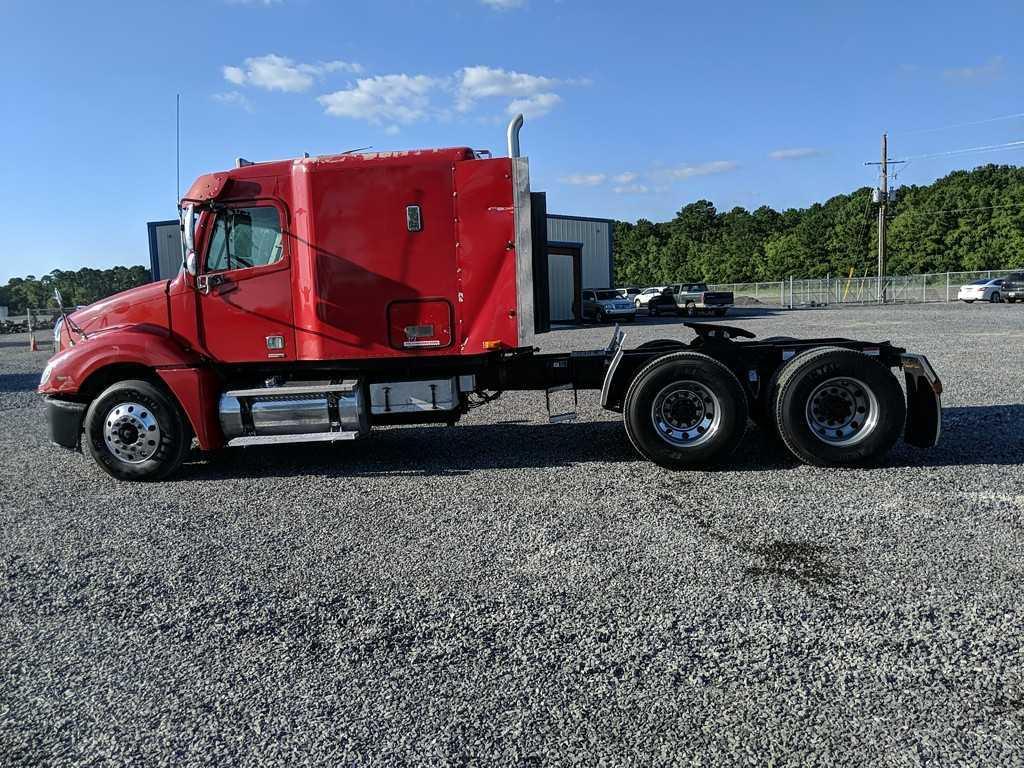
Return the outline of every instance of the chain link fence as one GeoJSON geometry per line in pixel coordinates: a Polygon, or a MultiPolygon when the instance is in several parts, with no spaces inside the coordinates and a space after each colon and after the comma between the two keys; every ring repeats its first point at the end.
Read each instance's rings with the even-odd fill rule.
{"type": "Polygon", "coordinates": [[[834,304],[905,303],[954,302],[961,285],[982,279],[990,279],[1001,276],[1006,271],[985,270],[981,271],[936,273],[900,276],[870,277],[795,279],[781,281],[714,284],[710,290],[733,291],[737,305],[760,304],[791,307],[806,306],[822,306],[834,304]]]}

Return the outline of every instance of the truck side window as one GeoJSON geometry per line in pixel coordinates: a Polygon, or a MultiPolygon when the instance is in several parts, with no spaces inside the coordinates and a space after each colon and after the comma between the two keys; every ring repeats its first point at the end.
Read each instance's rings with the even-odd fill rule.
{"type": "Polygon", "coordinates": [[[217,214],[206,261],[206,272],[214,272],[261,266],[276,263],[283,258],[282,234],[277,209],[271,206],[233,208],[217,214]]]}

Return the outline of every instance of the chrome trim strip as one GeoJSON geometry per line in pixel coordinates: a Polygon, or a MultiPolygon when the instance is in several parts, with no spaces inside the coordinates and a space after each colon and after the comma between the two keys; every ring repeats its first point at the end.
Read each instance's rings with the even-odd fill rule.
{"type": "Polygon", "coordinates": [[[253,436],[246,436],[234,438],[227,442],[227,446],[231,447],[257,445],[314,442],[329,442],[355,439],[360,436],[358,432],[344,431],[340,432],[277,435],[253,436]]]}
{"type": "Polygon", "coordinates": [[[528,158],[517,157],[511,159],[513,178],[513,194],[515,221],[515,244],[518,342],[518,346],[532,346],[534,339],[535,319],[533,273],[532,234],[532,214],[528,158]]]}
{"type": "Polygon", "coordinates": [[[275,387],[266,387],[228,391],[222,394],[226,397],[262,397],[295,395],[316,394],[332,392],[353,392],[359,384],[356,380],[347,380],[339,384],[317,384],[275,387]]]}

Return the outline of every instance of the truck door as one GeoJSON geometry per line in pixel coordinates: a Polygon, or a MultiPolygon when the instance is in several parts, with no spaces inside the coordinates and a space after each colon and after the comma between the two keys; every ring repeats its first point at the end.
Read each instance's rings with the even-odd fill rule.
{"type": "Polygon", "coordinates": [[[283,233],[284,208],[266,201],[229,203],[216,212],[201,272],[197,278],[201,338],[206,349],[215,359],[225,362],[257,362],[295,359],[295,348],[291,294],[289,249],[283,233]]]}

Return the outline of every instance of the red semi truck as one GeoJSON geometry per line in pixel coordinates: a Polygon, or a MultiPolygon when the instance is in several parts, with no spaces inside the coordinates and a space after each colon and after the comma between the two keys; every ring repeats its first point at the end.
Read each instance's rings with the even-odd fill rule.
{"type": "Polygon", "coordinates": [[[135,288],[64,316],[55,329],[56,353],[44,370],[38,391],[44,395],[51,440],[70,449],[84,446],[102,468],[117,479],[154,481],[176,471],[195,441],[204,452],[224,447],[364,438],[375,426],[455,422],[470,408],[509,390],[600,390],[601,406],[623,414],[627,436],[640,454],[670,469],[704,466],[722,459],[737,447],[752,416],[801,460],[827,466],[880,461],[903,433],[908,443],[927,448],[939,440],[941,384],[925,358],[884,342],[778,337],[759,340],[741,328],[689,323],[696,336],[688,341],[670,337],[626,350],[618,330],[606,349],[542,354],[533,346],[537,335],[549,331],[545,195],[530,191],[528,160],[519,154],[520,115],[508,126],[508,158],[464,148],[310,157],[254,164],[240,159],[232,170],[200,176],[180,202],[184,263],[176,278],[135,288]],[[906,375],[906,393],[891,371],[898,368],[906,375]]]}

